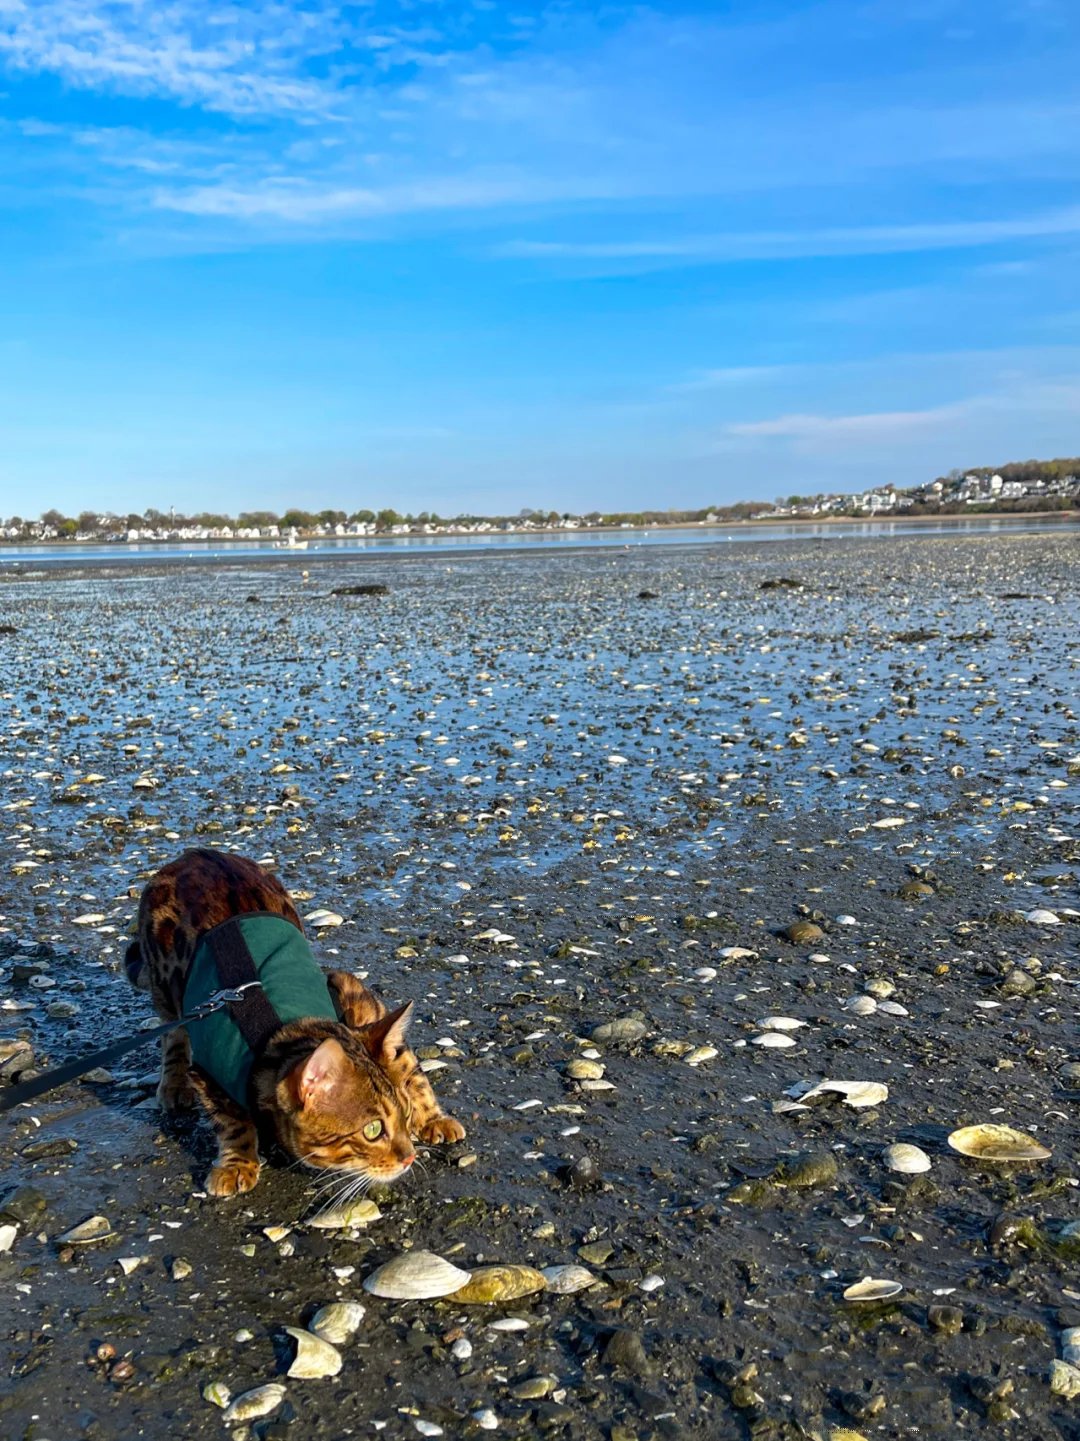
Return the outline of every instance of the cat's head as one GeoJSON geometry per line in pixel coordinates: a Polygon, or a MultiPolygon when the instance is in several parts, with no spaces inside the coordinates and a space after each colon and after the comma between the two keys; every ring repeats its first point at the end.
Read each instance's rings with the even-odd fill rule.
{"type": "MultiPolygon", "coordinates": [[[[405,1034],[412,1008],[410,1003],[360,1031],[335,1023],[322,1023],[313,1039],[318,1041],[303,1058],[280,1070],[271,1094],[263,1093],[264,1112],[272,1120],[278,1141],[289,1154],[312,1168],[348,1171],[385,1184],[399,1178],[416,1158],[410,1134],[407,1096],[393,1085],[387,1070],[405,1047],[405,1034]]],[[[302,1021],[289,1028],[294,1031],[305,1025],[302,1021]]]]}

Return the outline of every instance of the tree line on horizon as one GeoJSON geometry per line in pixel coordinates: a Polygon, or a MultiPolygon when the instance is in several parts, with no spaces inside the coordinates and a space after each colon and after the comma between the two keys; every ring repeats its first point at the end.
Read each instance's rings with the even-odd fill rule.
{"type": "MultiPolygon", "coordinates": [[[[173,530],[193,526],[209,529],[268,528],[303,531],[352,523],[372,524],[381,532],[399,525],[457,525],[485,521],[495,523],[531,521],[552,526],[572,518],[591,525],[646,525],[699,523],[711,517],[719,521],[736,521],[765,516],[780,508],[804,503],[814,498],[794,495],[771,502],[763,500],[713,505],[691,510],[649,509],[635,511],[570,513],[524,507],[513,515],[481,515],[462,512],[449,519],[433,512],[401,513],[392,508],[312,511],[291,507],[280,514],[269,510],[245,511],[236,516],[204,511],[188,515],[149,507],[142,514],[86,511],[71,517],[54,508],[43,512],[37,521],[14,515],[2,524],[6,531],[16,530],[28,536],[38,523],[54,530],[62,539],[82,535],[98,536],[143,529],[173,530]]],[[[998,473],[1005,481],[1059,480],[1080,473],[1080,457],[1020,461],[953,471],[937,479],[946,483],[968,475],[987,477],[998,473]]],[[[976,506],[936,499],[924,491],[906,513],[910,515],[964,513],[991,508],[997,511],[1053,511],[1080,507],[1080,496],[999,500],[976,506]]],[[[855,507],[848,513],[860,515],[855,507]]]]}

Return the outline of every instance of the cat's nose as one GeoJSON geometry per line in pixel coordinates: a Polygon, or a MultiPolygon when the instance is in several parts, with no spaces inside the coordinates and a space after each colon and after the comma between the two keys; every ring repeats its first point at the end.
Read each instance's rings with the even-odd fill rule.
{"type": "Polygon", "coordinates": [[[401,1159],[400,1163],[403,1169],[406,1169],[412,1165],[416,1158],[416,1153],[414,1151],[401,1159]]]}

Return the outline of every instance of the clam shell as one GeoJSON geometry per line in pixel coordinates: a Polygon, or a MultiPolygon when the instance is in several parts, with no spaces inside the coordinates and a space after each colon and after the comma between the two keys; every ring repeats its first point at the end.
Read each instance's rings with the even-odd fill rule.
{"type": "Polygon", "coordinates": [[[691,1067],[695,1067],[714,1058],[719,1054],[717,1048],[708,1043],[696,1047],[687,1054],[684,1058],[686,1064],[691,1067]]]}
{"type": "Polygon", "coordinates": [[[105,1239],[113,1234],[111,1224],[105,1216],[93,1215],[62,1234],[57,1239],[61,1244],[74,1245],[88,1244],[105,1239]]]}
{"type": "Polygon", "coordinates": [[[789,1032],[806,1026],[808,1022],[792,1017],[772,1015],[760,1019],[757,1023],[758,1027],[763,1031],[789,1032]]]}
{"type": "Polygon", "coordinates": [[[751,1038],[751,1044],[768,1048],[789,1048],[795,1046],[797,1043],[794,1037],[781,1031],[769,1029],[751,1038]]]}
{"type": "Polygon", "coordinates": [[[365,1226],[379,1219],[382,1213],[377,1205],[369,1199],[359,1199],[320,1211],[305,1224],[313,1228],[332,1230],[365,1226]]]}
{"type": "Polygon", "coordinates": [[[603,1078],[605,1067],[601,1062],[584,1058],[575,1058],[566,1065],[566,1074],[571,1078],[577,1080],[597,1080],[603,1078]]]}
{"type": "Polygon", "coordinates": [[[866,1277],[846,1288],[843,1293],[843,1298],[850,1302],[866,1302],[886,1300],[899,1294],[903,1289],[902,1284],[894,1281],[866,1277]]]}
{"type": "Polygon", "coordinates": [[[380,1267],[363,1281],[363,1288],[372,1295],[399,1300],[442,1298],[460,1290],[470,1280],[470,1274],[431,1252],[422,1249],[399,1255],[380,1267]]]}
{"type": "Polygon", "coordinates": [[[365,1307],[356,1301],[338,1301],[323,1306],[315,1314],[309,1323],[308,1329],[318,1338],[335,1346],[346,1344],[358,1328],[365,1314],[365,1307]]]}
{"type": "Polygon", "coordinates": [[[953,1131],[948,1138],[949,1146],[963,1155],[987,1161],[1004,1162],[1020,1162],[1047,1159],[1052,1152],[1036,1140],[1010,1127],[993,1123],[980,1123],[953,1131]]]}
{"type": "Polygon", "coordinates": [[[878,1008],[878,1003],[872,996],[864,994],[852,998],[844,1003],[844,1010],[850,1014],[862,1017],[874,1014],[878,1008]]]}
{"type": "Polygon", "coordinates": [[[284,1327],[285,1332],[296,1342],[296,1354],[286,1374],[291,1378],[316,1379],[335,1376],[340,1372],[343,1362],[341,1354],[333,1345],[312,1332],[292,1327],[284,1327]]]}
{"type": "Polygon", "coordinates": [[[597,1278],[585,1267],[575,1264],[566,1264],[546,1267],[541,1270],[549,1292],[561,1295],[574,1294],[596,1284],[597,1278]]]}
{"type": "Polygon", "coordinates": [[[464,1286],[452,1293],[448,1299],[465,1304],[493,1304],[517,1299],[546,1289],[547,1281],[543,1273],[527,1265],[492,1265],[477,1268],[464,1286]]]}
{"type": "Polygon", "coordinates": [[[887,1169],[906,1174],[917,1174],[929,1171],[931,1167],[930,1157],[917,1146],[905,1143],[895,1143],[885,1148],[882,1154],[882,1160],[887,1169]]]}
{"type": "Polygon", "coordinates": [[[824,1080],[799,1094],[798,1099],[805,1101],[823,1094],[834,1093],[842,1095],[846,1104],[855,1108],[863,1108],[879,1105],[889,1097],[887,1084],[875,1082],[828,1080],[824,1080]]]}
{"type": "Polygon", "coordinates": [[[269,1383],[241,1394],[233,1399],[223,1413],[222,1420],[225,1425],[259,1418],[267,1415],[281,1404],[286,1394],[286,1387],[280,1383],[269,1383]]]}

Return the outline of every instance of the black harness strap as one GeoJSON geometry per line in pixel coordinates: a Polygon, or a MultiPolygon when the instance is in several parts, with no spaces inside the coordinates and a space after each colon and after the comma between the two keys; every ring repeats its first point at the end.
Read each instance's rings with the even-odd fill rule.
{"type": "MultiPolygon", "coordinates": [[[[204,936],[213,953],[221,986],[228,989],[238,989],[258,980],[258,973],[239,924],[233,919],[206,932],[204,936]]],[[[283,1023],[259,984],[245,991],[241,1001],[230,1002],[227,1007],[230,1016],[254,1055],[259,1055],[274,1034],[281,1029],[283,1023]]]]}

